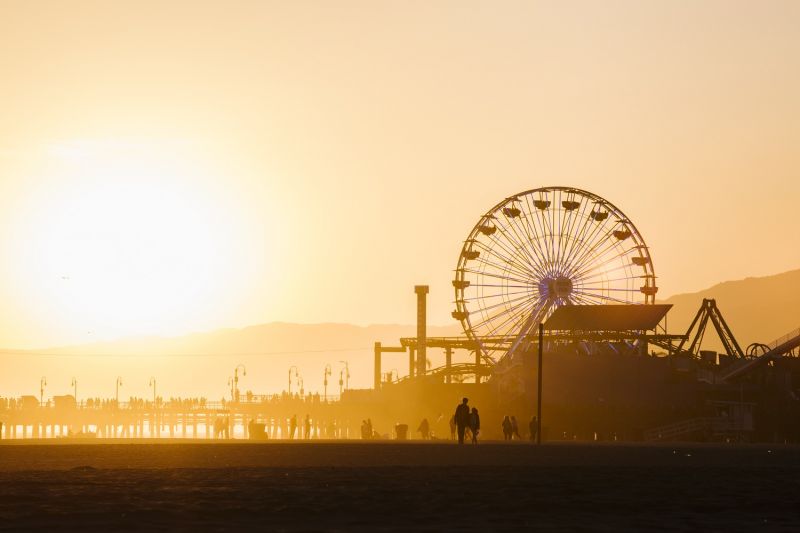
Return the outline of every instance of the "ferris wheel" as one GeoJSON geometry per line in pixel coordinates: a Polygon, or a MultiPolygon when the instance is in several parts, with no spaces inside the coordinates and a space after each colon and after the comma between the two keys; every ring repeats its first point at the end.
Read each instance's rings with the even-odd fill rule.
{"type": "Polygon", "coordinates": [[[632,222],[613,204],[590,192],[568,187],[546,187],[531,190],[506,198],[483,215],[468,236],[460,253],[454,282],[456,310],[451,315],[461,322],[467,336],[476,341],[484,357],[491,358],[488,339],[508,343],[511,351],[558,307],[573,304],[653,304],[657,290],[652,260],[643,238],[632,222]]]}

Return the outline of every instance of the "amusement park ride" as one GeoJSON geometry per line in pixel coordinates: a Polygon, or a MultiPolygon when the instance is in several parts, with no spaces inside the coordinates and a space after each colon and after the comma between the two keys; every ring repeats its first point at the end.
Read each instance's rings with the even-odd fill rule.
{"type": "Polygon", "coordinates": [[[502,200],[482,215],[467,236],[459,255],[454,277],[455,309],[451,315],[462,324],[464,336],[428,338],[425,331],[427,286],[417,286],[418,323],[417,336],[400,339],[400,346],[388,347],[376,342],[374,386],[376,391],[386,384],[410,381],[496,383],[501,391],[514,389],[524,368],[525,355],[534,352],[538,341],[538,326],[544,324],[544,352],[570,352],[588,354],[604,351],[622,354],[653,355],[656,348],[672,360],[700,360],[711,353],[699,350],[710,321],[724,345],[724,369],[713,378],[721,383],[739,376],[745,371],[786,355],[794,355],[800,343],[800,332],[776,346],[756,344],[743,351],[713,300],[704,300],[686,334],[668,334],[666,317],[671,305],[656,304],[657,285],[652,257],[642,235],[631,220],[608,200],[589,192],[571,187],[544,187],[519,193],[502,200]],[[386,381],[381,374],[381,355],[387,352],[409,352],[408,376],[386,381]],[[446,365],[428,369],[427,348],[444,349],[446,365]],[[475,359],[469,364],[452,364],[454,350],[467,350],[475,359]]]}

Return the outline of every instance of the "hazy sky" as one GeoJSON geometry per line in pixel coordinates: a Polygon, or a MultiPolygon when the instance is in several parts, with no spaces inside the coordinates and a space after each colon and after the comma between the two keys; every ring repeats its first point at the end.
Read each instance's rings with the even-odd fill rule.
{"type": "Polygon", "coordinates": [[[569,185],[589,189],[616,204],[633,220],[650,246],[662,296],[700,289],[715,282],[800,268],[798,203],[800,187],[800,2],[641,2],[221,2],[0,1],[0,253],[0,346],[46,346],[145,333],[168,334],[273,321],[378,323],[414,321],[413,284],[429,283],[431,323],[451,323],[452,273],[463,240],[482,213],[512,193],[547,185],[569,185]]]}

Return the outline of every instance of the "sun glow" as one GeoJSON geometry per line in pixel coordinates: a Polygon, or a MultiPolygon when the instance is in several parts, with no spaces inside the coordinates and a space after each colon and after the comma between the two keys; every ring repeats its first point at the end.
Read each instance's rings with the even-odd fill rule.
{"type": "Polygon", "coordinates": [[[236,293],[241,294],[259,268],[259,254],[245,254],[244,236],[249,234],[241,214],[243,210],[209,173],[209,166],[197,156],[187,157],[193,150],[185,146],[85,142],[61,143],[50,148],[50,162],[39,187],[20,208],[13,234],[17,240],[15,263],[20,294],[27,294],[30,314],[46,314],[53,333],[84,341],[142,334],[172,334],[217,326],[236,293]]]}

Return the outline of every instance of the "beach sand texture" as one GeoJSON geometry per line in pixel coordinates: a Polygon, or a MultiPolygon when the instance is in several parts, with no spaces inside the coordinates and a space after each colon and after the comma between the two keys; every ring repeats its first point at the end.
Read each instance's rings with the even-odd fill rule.
{"type": "Polygon", "coordinates": [[[475,447],[441,443],[235,443],[97,443],[87,444],[0,444],[0,530],[28,531],[39,530],[161,530],[404,531],[412,529],[429,531],[546,530],[797,530],[800,526],[800,448],[781,446],[554,444],[537,447],[524,443],[485,443],[475,447]]]}

